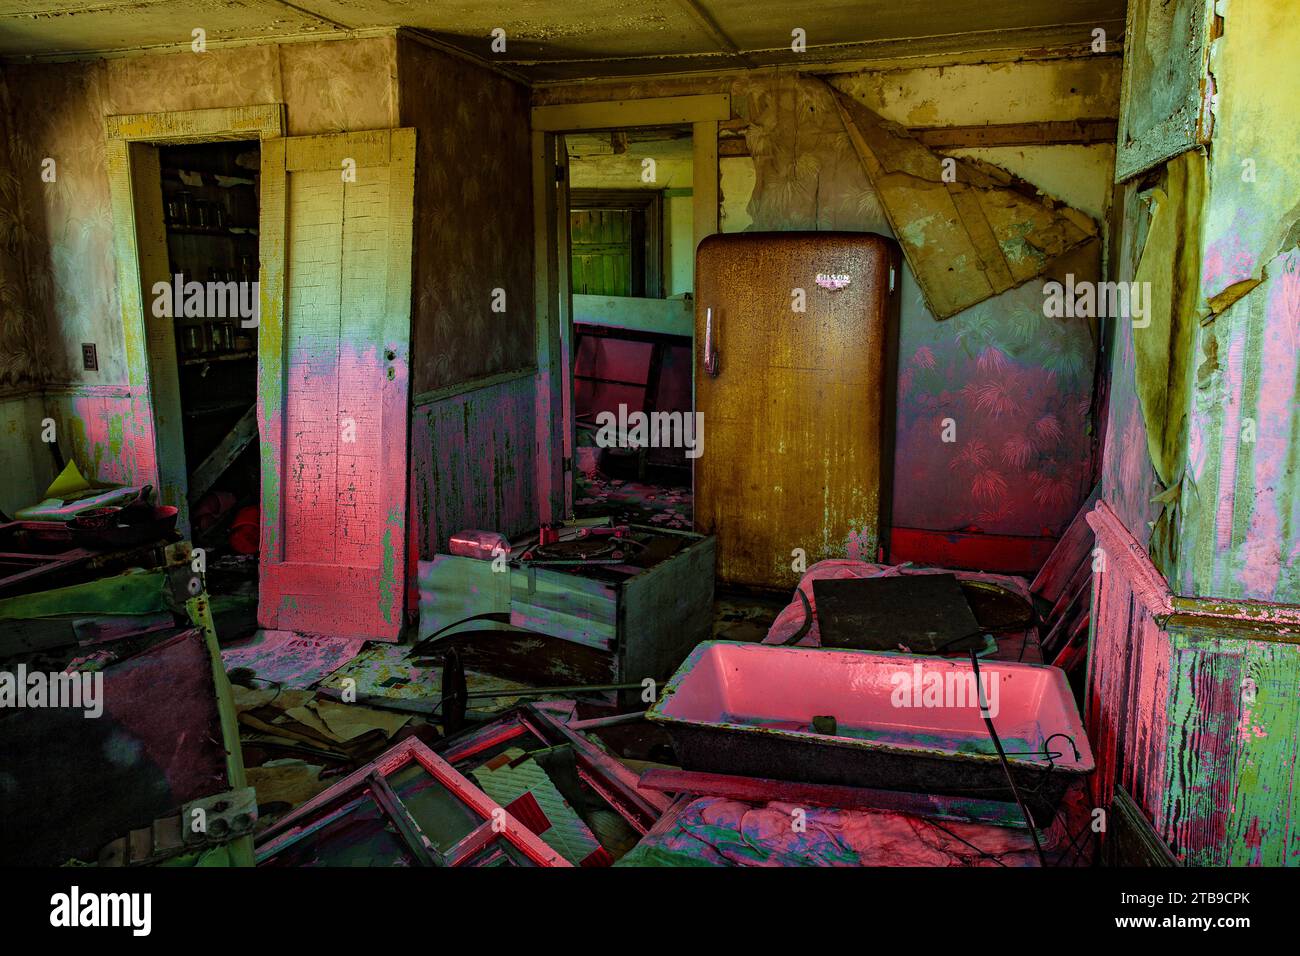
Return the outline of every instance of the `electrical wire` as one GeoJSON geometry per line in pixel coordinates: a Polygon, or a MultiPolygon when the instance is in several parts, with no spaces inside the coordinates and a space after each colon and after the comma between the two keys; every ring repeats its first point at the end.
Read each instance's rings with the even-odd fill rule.
{"type": "Polygon", "coordinates": [[[1036,827],[1013,777],[1010,765],[988,712],[988,707],[980,678],[979,665],[976,653],[973,649],[970,653],[981,715],[995,747],[1014,797],[1026,821],[1041,866],[1047,869],[1048,863],[1036,827]]]}

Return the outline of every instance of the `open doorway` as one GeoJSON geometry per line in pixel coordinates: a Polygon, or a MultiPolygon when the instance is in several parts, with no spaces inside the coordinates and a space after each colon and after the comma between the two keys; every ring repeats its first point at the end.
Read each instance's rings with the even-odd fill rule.
{"type": "MultiPolygon", "coordinates": [[[[193,543],[207,552],[208,587],[218,613],[230,612],[222,638],[236,637],[256,627],[260,471],[257,435],[257,309],[259,261],[259,144],[258,140],[179,144],[158,147],[158,163],[168,268],[173,288],[172,325],[187,497],[193,543]]],[[[150,343],[165,349],[167,336],[149,333],[162,341],[150,343]]]]}
{"type": "Polygon", "coordinates": [[[577,517],[613,516],[618,521],[685,529],[691,527],[691,459],[681,441],[666,440],[655,428],[638,434],[637,422],[686,421],[692,408],[693,263],[694,255],[692,126],[675,126],[575,133],[564,136],[569,182],[568,264],[572,297],[572,395],[575,433],[574,512],[577,517]]]}

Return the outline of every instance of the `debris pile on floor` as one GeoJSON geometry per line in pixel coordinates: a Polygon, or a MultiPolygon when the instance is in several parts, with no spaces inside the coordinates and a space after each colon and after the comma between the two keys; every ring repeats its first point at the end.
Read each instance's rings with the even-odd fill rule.
{"type": "MultiPolygon", "coordinates": [[[[206,580],[220,582],[229,600],[211,600],[185,543],[122,556],[136,571],[98,575],[95,561],[58,570],[65,587],[0,598],[6,666],[67,675],[102,675],[111,688],[109,734],[68,734],[66,711],[6,711],[1,732],[20,743],[12,775],[46,807],[2,793],[6,815],[25,824],[7,852],[105,865],[184,864],[471,866],[1081,865],[1093,857],[1084,781],[1092,761],[1065,674],[1040,664],[1044,638],[1068,650],[1081,541],[1071,539],[1038,580],[843,560],[814,563],[786,607],[769,595],[714,594],[714,539],[676,528],[690,497],[614,480],[600,493],[649,521],[592,516],[516,538],[469,530],[456,534],[451,552],[419,564],[420,624],[412,641],[387,643],[249,627],[248,590],[257,562],[231,555],[216,558],[206,580]],[[915,675],[917,702],[934,687],[972,691],[958,707],[898,711],[897,675],[915,675]],[[198,809],[224,821],[220,835],[186,834],[179,821],[198,809]],[[50,806],[84,821],[53,842],[43,823],[50,806]],[[48,775],[70,759],[90,768],[70,790],[48,775]],[[155,759],[160,734],[184,743],[155,759]]],[[[9,533],[42,531],[30,521],[9,533]]]]}

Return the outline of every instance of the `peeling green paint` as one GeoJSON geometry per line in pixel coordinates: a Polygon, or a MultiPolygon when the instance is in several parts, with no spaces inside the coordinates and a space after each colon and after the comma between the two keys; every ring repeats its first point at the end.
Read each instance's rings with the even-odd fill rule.
{"type": "Polygon", "coordinates": [[[399,537],[403,532],[402,515],[398,509],[393,509],[388,515],[386,528],[383,537],[383,557],[380,581],[380,608],[386,622],[394,623],[393,612],[397,591],[394,536],[395,532],[399,537]]]}

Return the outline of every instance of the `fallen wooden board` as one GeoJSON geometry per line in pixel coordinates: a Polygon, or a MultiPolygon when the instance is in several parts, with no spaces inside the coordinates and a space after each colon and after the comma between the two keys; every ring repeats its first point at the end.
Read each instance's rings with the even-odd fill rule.
{"type": "Polygon", "coordinates": [[[256,407],[253,403],[226,435],[195,470],[189,481],[188,496],[191,502],[196,503],[214,484],[258,434],[256,407]]]}
{"type": "Polygon", "coordinates": [[[969,307],[1044,274],[1068,254],[1098,241],[1098,226],[1090,217],[1040,194],[1035,186],[993,165],[972,159],[945,157],[935,153],[907,129],[884,119],[841,91],[832,92],[847,133],[933,315],[943,320],[969,307]]]}

